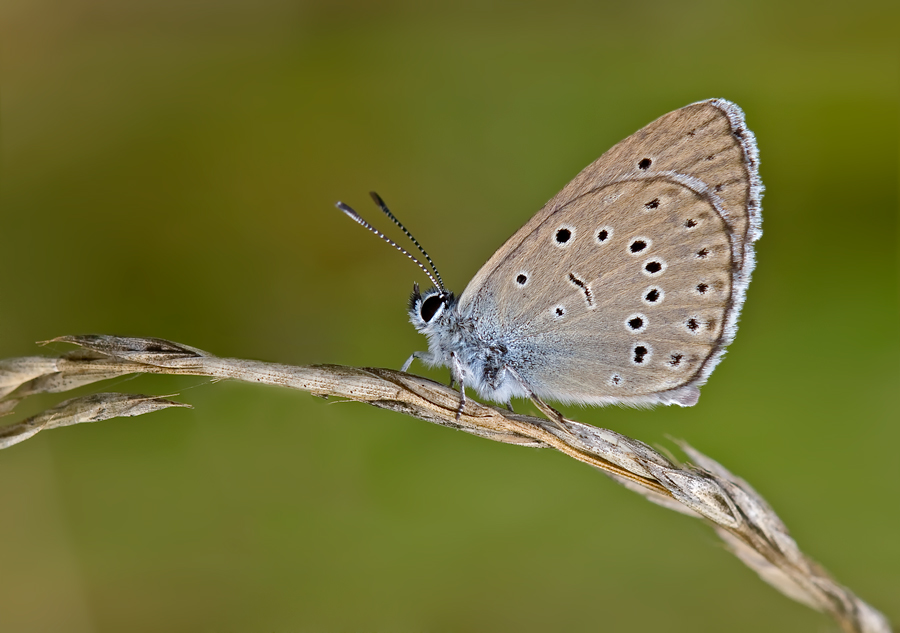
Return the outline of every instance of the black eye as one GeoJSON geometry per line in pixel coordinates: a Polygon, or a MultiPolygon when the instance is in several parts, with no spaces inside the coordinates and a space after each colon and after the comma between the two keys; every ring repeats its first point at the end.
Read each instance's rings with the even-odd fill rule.
{"type": "Polygon", "coordinates": [[[420,310],[420,316],[426,323],[431,321],[434,316],[443,302],[443,298],[440,294],[436,294],[427,298],[422,304],[420,310]]]}

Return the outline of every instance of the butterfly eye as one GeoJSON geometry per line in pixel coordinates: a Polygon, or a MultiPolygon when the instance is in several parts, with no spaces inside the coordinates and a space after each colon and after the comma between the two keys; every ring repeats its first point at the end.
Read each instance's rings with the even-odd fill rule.
{"type": "Polygon", "coordinates": [[[420,317],[427,323],[431,321],[444,301],[442,295],[438,294],[434,294],[423,301],[420,310],[420,317]]]}

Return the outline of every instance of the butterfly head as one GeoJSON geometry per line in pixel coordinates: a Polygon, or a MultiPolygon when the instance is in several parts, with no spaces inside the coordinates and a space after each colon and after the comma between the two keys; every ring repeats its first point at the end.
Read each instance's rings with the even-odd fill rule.
{"type": "Polygon", "coordinates": [[[414,283],[413,290],[410,298],[408,311],[410,316],[410,320],[416,329],[421,332],[426,333],[442,320],[442,316],[447,315],[457,300],[453,293],[443,289],[433,287],[421,293],[418,283],[414,283]]]}

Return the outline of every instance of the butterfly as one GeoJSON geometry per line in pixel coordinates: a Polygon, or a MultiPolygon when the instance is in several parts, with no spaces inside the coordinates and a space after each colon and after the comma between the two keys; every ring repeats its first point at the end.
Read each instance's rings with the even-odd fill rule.
{"type": "Polygon", "coordinates": [[[338,208],[413,259],[435,284],[423,293],[415,283],[409,306],[410,322],[428,339],[428,352],[415,352],[402,368],[405,372],[415,358],[431,366],[447,366],[460,389],[460,412],[469,386],[484,398],[509,405],[512,397],[548,399],[564,403],[645,405],[660,404],[695,405],[703,385],[733,339],[754,264],[753,244],[761,235],[761,184],[756,143],[738,105],[716,98],[671,111],[620,142],[583,170],[495,252],[458,297],[446,288],[430,257],[375,193],[371,195],[380,208],[412,240],[432,269],[368,224],[351,207],[339,202],[338,208]]]}

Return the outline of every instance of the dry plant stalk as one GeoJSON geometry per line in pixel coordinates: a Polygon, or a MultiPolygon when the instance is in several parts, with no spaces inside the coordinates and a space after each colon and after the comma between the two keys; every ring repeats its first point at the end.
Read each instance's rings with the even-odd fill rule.
{"type": "MultiPolygon", "coordinates": [[[[30,357],[0,360],[0,414],[11,411],[19,400],[33,394],[65,391],[103,380],[136,373],[185,374],[283,386],[310,392],[318,396],[334,396],[359,401],[500,442],[540,448],[553,448],[573,458],[596,467],[626,487],[667,508],[708,521],[730,550],[765,581],[792,599],[832,616],[846,632],[879,633],[892,631],[887,618],[830,577],[821,567],[803,554],[771,507],[746,482],[684,443],[680,446],[696,465],[678,464],[645,444],[615,432],[561,418],[541,419],[468,400],[458,419],[459,393],[428,379],[388,369],[346,367],[333,365],[293,366],[238,359],[219,358],[198,349],[160,339],[95,335],[60,337],[50,342],[74,343],[81,349],[56,357],[30,357]]],[[[69,400],[19,423],[0,428],[0,449],[26,440],[42,430],[117,417],[134,416],[169,407],[189,406],[163,398],[132,394],[102,393],[69,400]]]]}

